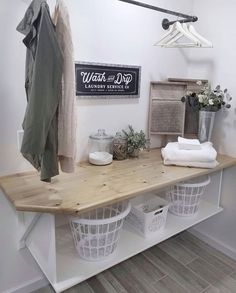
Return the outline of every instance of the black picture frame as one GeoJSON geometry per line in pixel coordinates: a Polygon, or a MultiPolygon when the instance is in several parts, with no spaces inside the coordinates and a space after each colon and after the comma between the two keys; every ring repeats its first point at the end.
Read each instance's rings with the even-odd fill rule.
{"type": "Polygon", "coordinates": [[[139,98],[140,94],[141,66],[106,64],[102,63],[82,62],[75,62],[76,88],[76,95],[80,99],[107,99],[124,98],[128,99],[133,98],[139,98]]]}

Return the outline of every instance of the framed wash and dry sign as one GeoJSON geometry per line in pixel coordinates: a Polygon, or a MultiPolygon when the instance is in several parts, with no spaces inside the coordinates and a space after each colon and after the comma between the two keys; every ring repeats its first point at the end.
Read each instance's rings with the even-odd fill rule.
{"type": "Polygon", "coordinates": [[[94,99],[101,98],[139,98],[140,92],[141,66],[118,65],[104,64],[96,63],[78,62],[75,64],[76,80],[76,95],[80,98],[94,99]]]}

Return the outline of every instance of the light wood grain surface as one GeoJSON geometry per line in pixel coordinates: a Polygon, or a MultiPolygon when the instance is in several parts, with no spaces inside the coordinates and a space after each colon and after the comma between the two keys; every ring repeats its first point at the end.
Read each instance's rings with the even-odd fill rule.
{"type": "Polygon", "coordinates": [[[139,159],[129,159],[122,161],[113,161],[112,165],[104,166],[94,166],[87,163],[82,163],[78,165],[74,174],[68,174],[62,173],[53,179],[51,183],[41,182],[37,173],[33,172],[27,173],[17,174],[0,178],[0,186],[7,197],[17,210],[24,211],[72,214],[77,214],[104,205],[134,197],[147,191],[160,190],[177,182],[207,174],[232,166],[236,164],[236,159],[223,155],[219,155],[217,159],[220,164],[215,169],[206,169],[170,166],[164,166],[161,157],[159,148],[148,152],[142,152],[139,159]]]}

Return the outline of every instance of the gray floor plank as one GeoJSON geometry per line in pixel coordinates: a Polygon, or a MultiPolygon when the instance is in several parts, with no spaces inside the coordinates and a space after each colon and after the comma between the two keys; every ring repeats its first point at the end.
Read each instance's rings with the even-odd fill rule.
{"type": "Polygon", "coordinates": [[[126,266],[127,270],[131,270],[133,274],[135,274],[139,280],[144,282],[151,283],[151,284],[156,282],[162,278],[166,275],[165,273],[155,266],[146,258],[141,254],[140,254],[136,256],[130,259],[129,259],[123,263],[126,266]]]}
{"type": "Polygon", "coordinates": [[[189,293],[189,291],[185,290],[182,286],[168,276],[166,276],[157,282],[156,287],[159,293],[189,293]]]}
{"type": "Polygon", "coordinates": [[[211,286],[210,287],[203,291],[202,293],[222,293],[218,290],[220,289],[215,288],[217,287],[211,286]]]}
{"type": "Polygon", "coordinates": [[[188,235],[191,233],[184,233],[180,235],[174,239],[185,247],[193,252],[205,260],[205,261],[218,268],[225,273],[228,274],[232,273],[235,269],[229,265],[223,261],[224,260],[218,258],[213,248],[209,249],[209,247],[206,251],[205,247],[203,247],[194,239],[193,239],[191,235],[188,235]]]}
{"type": "Polygon", "coordinates": [[[220,261],[229,266],[235,270],[236,270],[236,260],[234,260],[221,252],[218,250],[217,250],[201,240],[189,232],[185,231],[177,236],[178,239],[180,236],[186,240],[187,240],[193,243],[210,255],[214,256],[214,257],[219,259],[220,261]]]}
{"type": "Polygon", "coordinates": [[[54,293],[55,292],[51,286],[49,285],[46,287],[44,287],[34,291],[34,293],[54,293]]]}
{"type": "Polygon", "coordinates": [[[222,271],[219,267],[211,265],[211,264],[200,258],[197,259],[187,265],[188,269],[189,268],[204,279],[209,283],[214,285],[216,283],[219,281],[224,279],[227,275],[227,274],[222,271]]]}
{"type": "Polygon", "coordinates": [[[110,270],[111,272],[115,277],[121,284],[129,293],[154,293],[155,291],[150,288],[148,288],[144,285],[147,285],[142,283],[137,279],[136,279],[134,275],[132,275],[130,271],[128,271],[122,263],[118,266],[112,267],[110,270]]]}
{"type": "MultiPolygon", "coordinates": [[[[99,292],[108,293],[112,293],[107,290],[107,287],[104,286],[104,282],[102,282],[96,277],[94,277],[87,280],[88,285],[91,287],[94,292],[95,293],[101,293],[99,292]]],[[[113,293],[117,293],[116,291],[114,292],[113,290],[113,293]]]]}
{"type": "Polygon", "coordinates": [[[85,282],[83,282],[69,289],[64,291],[64,293],[96,293],[89,285],[86,280],[85,282]]]}
{"type": "Polygon", "coordinates": [[[121,285],[130,293],[136,293],[134,292],[141,293],[145,290],[142,285],[140,289],[140,287],[138,283],[121,267],[116,266],[111,268],[110,269],[111,273],[112,273],[121,285]]]}
{"type": "Polygon", "coordinates": [[[217,282],[213,285],[207,290],[203,292],[205,293],[235,293],[236,291],[236,280],[234,280],[231,276],[227,276],[217,282]]]}
{"type": "Polygon", "coordinates": [[[106,271],[98,275],[97,278],[103,285],[107,292],[112,293],[128,293],[128,292],[118,281],[112,274],[109,270],[106,271]]]}
{"type": "Polygon", "coordinates": [[[236,280],[236,271],[234,271],[230,276],[234,279],[236,280]]]}
{"type": "Polygon", "coordinates": [[[208,287],[209,283],[207,282],[198,275],[197,275],[180,263],[156,246],[146,251],[142,254],[149,259],[153,264],[163,270],[173,279],[178,283],[182,285],[187,291],[194,293],[198,293],[202,291],[208,287]]]}
{"type": "Polygon", "coordinates": [[[176,239],[172,238],[158,244],[159,249],[160,248],[168,254],[180,262],[184,265],[188,264],[189,263],[194,260],[198,256],[193,252],[179,243],[176,239]]]}

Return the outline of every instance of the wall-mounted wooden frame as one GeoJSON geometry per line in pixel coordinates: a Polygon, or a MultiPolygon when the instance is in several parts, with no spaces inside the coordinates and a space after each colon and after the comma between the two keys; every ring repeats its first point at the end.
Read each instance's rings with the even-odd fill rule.
{"type": "Polygon", "coordinates": [[[150,83],[150,97],[149,120],[149,134],[172,135],[184,135],[185,108],[185,103],[183,99],[186,96],[187,86],[185,83],[175,82],[154,82],[156,81],[150,83]]]}
{"type": "Polygon", "coordinates": [[[125,65],[120,65],[108,64],[85,62],[75,62],[76,82],[76,94],[79,99],[106,99],[123,98],[127,99],[134,98],[139,98],[140,94],[141,66],[125,65]]]}

